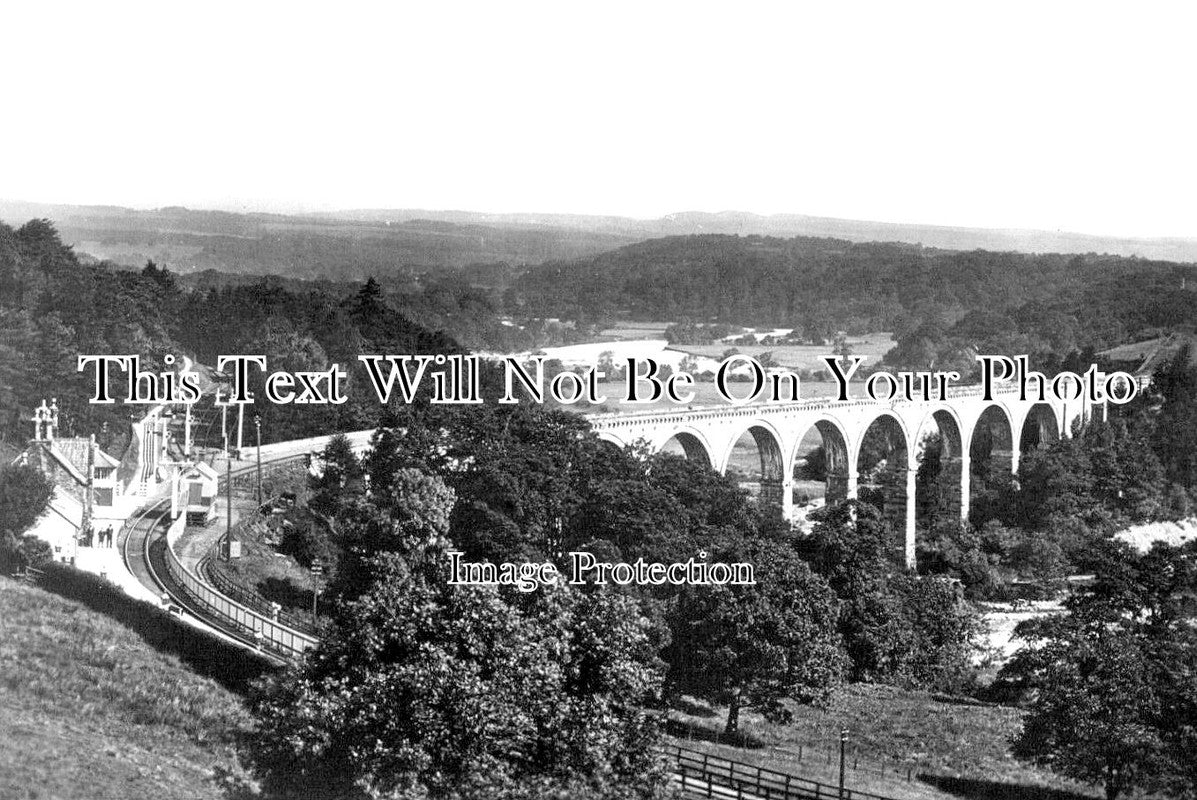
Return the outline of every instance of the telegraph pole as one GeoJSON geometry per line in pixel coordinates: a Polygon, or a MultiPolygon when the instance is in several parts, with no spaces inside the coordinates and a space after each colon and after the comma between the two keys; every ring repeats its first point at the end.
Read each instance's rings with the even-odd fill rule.
{"type": "Polygon", "coordinates": [[[840,735],[840,750],[839,779],[838,796],[839,800],[843,800],[845,793],[845,764],[846,744],[848,740],[848,728],[842,728],[840,735]]]}
{"type": "Polygon", "coordinates": [[[312,575],[312,580],[313,586],[312,593],[312,614],[315,620],[318,616],[317,603],[318,597],[321,592],[319,583],[322,577],[324,570],[322,563],[314,560],[309,569],[312,575]]]}
{"type": "Polygon", "coordinates": [[[240,556],[240,544],[234,541],[232,528],[232,518],[233,514],[232,501],[234,488],[232,478],[232,455],[228,447],[228,435],[226,429],[225,436],[226,478],[226,545],[227,551],[226,560],[231,561],[240,556]]]}
{"type": "Polygon", "coordinates": [[[254,420],[256,433],[257,467],[256,466],[257,476],[257,503],[260,507],[263,501],[262,488],[261,453],[261,419],[260,414],[255,414],[254,420]]]}
{"type": "Polygon", "coordinates": [[[232,500],[233,488],[231,470],[231,464],[232,458],[226,449],[226,560],[231,561],[233,557],[232,520],[232,500]]]}

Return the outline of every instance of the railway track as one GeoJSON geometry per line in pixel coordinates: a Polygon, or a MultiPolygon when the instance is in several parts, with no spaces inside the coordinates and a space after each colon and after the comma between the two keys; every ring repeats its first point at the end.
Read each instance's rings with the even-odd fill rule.
{"type": "MultiPolygon", "coordinates": [[[[186,614],[202,627],[281,664],[291,660],[308,645],[308,637],[267,618],[258,611],[238,604],[191,573],[167,552],[168,544],[165,533],[170,523],[170,499],[164,498],[146,506],[126,528],[120,547],[124,564],[140,583],[160,597],[173,613],[186,614]],[[194,584],[198,591],[188,587],[185,583],[194,584]]],[[[292,454],[262,462],[264,467],[304,458],[307,454],[292,454]]],[[[257,470],[256,464],[232,471],[232,478],[257,470]]],[[[221,476],[227,492],[227,478],[221,476]]]]}
{"type": "Polygon", "coordinates": [[[148,543],[152,535],[162,524],[169,513],[169,509],[161,510],[168,502],[168,498],[156,502],[139,511],[137,517],[122,533],[121,549],[122,559],[129,572],[135,576],[142,585],[159,595],[165,590],[163,583],[158,579],[149,563],[148,556],[148,543]]]}

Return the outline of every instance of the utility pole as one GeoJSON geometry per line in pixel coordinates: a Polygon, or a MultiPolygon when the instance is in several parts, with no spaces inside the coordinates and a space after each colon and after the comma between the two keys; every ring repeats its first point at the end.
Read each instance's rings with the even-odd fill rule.
{"type": "Polygon", "coordinates": [[[257,468],[257,503],[260,507],[263,502],[262,487],[261,454],[261,419],[260,414],[255,414],[254,420],[256,432],[257,468]]]}
{"type": "Polygon", "coordinates": [[[233,489],[231,471],[231,457],[226,450],[226,560],[231,561],[233,557],[232,518],[232,497],[233,489]]]}
{"type": "Polygon", "coordinates": [[[309,568],[312,575],[313,582],[312,599],[312,611],[313,619],[318,618],[318,611],[317,602],[321,589],[319,583],[322,577],[324,570],[322,563],[314,560],[309,568]]]}
{"type": "Polygon", "coordinates": [[[840,735],[840,755],[838,796],[839,800],[843,800],[845,793],[845,766],[846,744],[848,740],[848,728],[842,728],[840,735]]]}

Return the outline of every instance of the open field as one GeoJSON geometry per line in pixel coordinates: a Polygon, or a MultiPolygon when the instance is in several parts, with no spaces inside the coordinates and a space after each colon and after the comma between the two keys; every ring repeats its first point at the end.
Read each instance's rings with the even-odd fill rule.
{"type": "MultiPolygon", "coordinates": [[[[598,381],[598,395],[606,395],[606,401],[598,406],[585,406],[579,404],[573,408],[583,413],[618,413],[653,410],[662,411],[682,407],[663,397],[656,402],[632,404],[621,402],[627,393],[626,381],[598,381]]],[[[697,382],[684,390],[695,394],[694,401],[685,407],[728,407],[732,404],[718,390],[714,382],[697,382]]],[[[800,381],[800,399],[825,398],[834,396],[837,387],[834,383],[826,381],[800,381]]],[[[728,391],[738,397],[740,392],[747,392],[749,385],[745,383],[730,383],[728,391]]],[[[764,402],[766,398],[762,396],[751,402],[764,402]]]]}
{"type": "Polygon", "coordinates": [[[1115,538],[1125,542],[1140,552],[1147,552],[1155,542],[1162,542],[1170,546],[1178,547],[1197,538],[1197,518],[1191,517],[1182,520],[1153,522],[1132,526],[1116,534],[1115,538]]]}
{"type": "MultiPolygon", "coordinates": [[[[699,356],[721,359],[724,352],[732,347],[745,354],[757,357],[766,352],[771,352],[776,362],[781,366],[793,369],[826,369],[823,358],[833,354],[833,346],[829,343],[825,345],[732,345],[725,342],[711,345],[675,345],[674,349],[699,356]]],[[[846,337],[852,354],[865,357],[864,366],[875,366],[884,354],[894,347],[896,343],[890,333],[879,332],[856,337],[846,337]]]]}
{"type": "Polygon", "coordinates": [[[610,328],[601,331],[600,336],[614,340],[655,339],[664,338],[664,330],[673,323],[669,321],[640,321],[622,320],[617,322],[610,328]]]}
{"type": "Polygon", "coordinates": [[[948,797],[999,798],[1010,797],[1061,800],[1071,797],[1098,797],[1099,793],[1016,761],[1008,753],[1007,741],[1019,729],[1021,712],[1009,707],[965,704],[938,699],[931,694],[869,684],[851,684],[836,691],[826,709],[795,705],[795,720],[789,725],[772,724],[749,710],[741,715],[741,736],[735,745],[715,741],[725,722],[726,709],[693,705],[687,713],[673,711],[671,731],[680,743],[729,758],[799,775],[826,783],[834,783],[838,775],[839,732],[842,727],[849,730],[847,787],[913,800],[943,800],[948,797]]]}
{"type": "MultiPolygon", "coordinates": [[[[544,349],[539,352],[573,367],[595,365],[604,354],[621,366],[627,358],[651,359],[674,370],[687,369],[695,374],[696,382],[684,391],[694,393],[694,399],[686,405],[692,407],[726,406],[731,403],[717,388],[713,380],[697,380],[699,372],[712,373],[732,346],[727,344],[669,346],[662,337],[666,322],[628,322],[602,332],[605,340],[544,349]],[[688,358],[697,359],[697,366],[685,366],[682,362],[688,358]]],[[[741,353],[755,357],[770,352],[778,365],[795,372],[825,369],[824,358],[832,354],[832,345],[741,346],[734,348],[741,353]]],[[[650,403],[623,403],[629,389],[627,379],[608,380],[598,382],[598,395],[607,397],[605,401],[596,405],[580,403],[568,407],[581,413],[603,413],[670,409],[678,406],[666,398],[650,403]]],[[[879,332],[848,339],[853,354],[866,357],[865,366],[876,365],[895,344],[890,333],[879,332]]],[[[834,397],[839,386],[829,380],[800,380],[799,399],[834,397]]],[[[745,398],[751,387],[747,382],[731,382],[728,388],[729,394],[737,400],[745,398]]],[[[768,392],[767,388],[748,402],[765,402],[768,392]]],[[[789,392],[789,382],[782,382],[782,392],[789,392]]]]}
{"type": "Polygon", "coordinates": [[[0,578],[0,797],[22,800],[36,798],[119,800],[135,797],[208,800],[228,797],[220,784],[223,776],[242,774],[232,747],[233,737],[250,723],[239,697],[214,682],[194,674],[176,659],[153,650],[132,630],[75,602],[5,578],[0,578]]]}
{"type": "MultiPolygon", "coordinates": [[[[1156,369],[1175,357],[1182,347],[1186,345],[1193,346],[1197,339],[1192,333],[1180,332],[1173,332],[1164,336],[1142,341],[1128,343],[1099,352],[1100,356],[1116,362],[1124,369],[1156,369]]],[[[1190,354],[1190,364],[1197,363],[1197,351],[1190,354]]]]}
{"type": "MultiPolygon", "coordinates": [[[[756,357],[770,351],[779,365],[793,369],[825,369],[823,358],[834,353],[832,344],[818,345],[736,345],[726,342],[718,342],[710,345],[669,345],[668,349],[709,359],[721,360],[725,351],[734,348],[742,353],[756,357]]],[[[664,330],[673,323],[666,321],[623,321],[601,332],[602,342],[609,344],[619,342],[631,343],[647,340],[664,340],[664,330]]],[[[884,354],[897,345],[890,332],[875,332],[859,336],[848,336],[847,341],[853,355],[866,356],[865,366],[875,366],[884,354]]],[[[610,347],[617,355],[622,350],[618,347],[610,347]]]]}

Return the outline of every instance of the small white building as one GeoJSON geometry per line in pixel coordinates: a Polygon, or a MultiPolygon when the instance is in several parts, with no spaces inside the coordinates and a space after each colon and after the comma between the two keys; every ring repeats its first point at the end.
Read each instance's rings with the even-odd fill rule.
{"type": "Polygon", "coordinates": [[[49,407],[43,402],[34,415],[34,437],[14,463],[30,465],[37,469],[54,484],[54,491],[47,510],[28,532],[48,542],[53,549],[55,560],[74,562],[84,548],[114,548],[116,535],[127,516],[124,487],[118,475],[121,462],[101,449],[93,436],[57,438],[58,409],[55,399],[49,407]]]}
{"type": "Polygon", "coordinates": [[[68,494],[56,485],[46,510],[29,532],[51,545],[54,560],[74,563],[78,553],[78,538],[83,519],[83,505],[75,498],[68,494]]]}
{"type": "Polygon", "coordinates": [[[210,465],[202,463],[187,464],[176,474],[173,495],[175,499],[174,517],[181,513],[186,515],[186,524],[206,525],[215,520],[218,483],[218,474],[210,465]]]}

